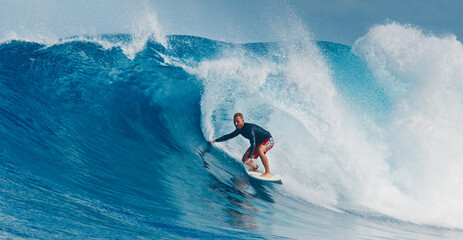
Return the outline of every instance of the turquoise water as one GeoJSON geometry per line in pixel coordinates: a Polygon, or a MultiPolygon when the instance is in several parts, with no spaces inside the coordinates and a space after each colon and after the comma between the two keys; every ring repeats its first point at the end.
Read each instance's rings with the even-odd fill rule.
{"type": "Polygon", "coordinates": [[[1,238],[67,239],[71,238],[164,239],[218,238],[225,239],[462,239],[461,174],[462,164],[454,157],[460,154],[461,139],[453,133],[461,130],[459,117],[462,93],[460,76],[461,44],[428,36],[407,27],[387,25],[372,31],[352,47],[329,42],[295,41],[271,43],[234,44],[187,36],[168,36],[165,42],[150,38],[140,46],[133,35],[78,36],[50,44],[13,40],[0,44],[0,221],[1,238]],[[233,130],[232,114],[239,111],[243,113],[246,121],[257,123],[270,131],[276,140],[276,146],[268,153],[272,174],[282,178],[284,185],[279,185],[250,181],[239,160],[249,144],[241,137],[207,148],[207,141],[233,130]],[[420,51],[398,44],[384,43],[376,38],[388,30],[417,35],[420,51]],[[444,84],[435,84],[427,75],[443,80],[444,84]],[[436,58],[457,60],[435,62],[436,58]],[[444,146],[443,139],[453,142],[444,146]]]}

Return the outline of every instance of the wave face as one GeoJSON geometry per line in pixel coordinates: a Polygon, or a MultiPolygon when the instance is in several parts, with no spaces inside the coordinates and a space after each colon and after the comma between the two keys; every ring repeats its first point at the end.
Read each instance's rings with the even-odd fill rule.
{"type": "Polygon", "coordinates": [[[463,164],[460,160],[462,154],[463,134],[463,47],[454,37],[436,37],[409,26],[390,24],[374,27],[352,47],[328,42],[313,42],[303,38],[274,43],[234,44],[187,36],[169,36],[162,41],[125,35],[79,36],[48,45],[11,39],[0,44],[0,190],[0,236],[19,238],[196,238],[304,238],[309,235],[315,238],[366,238],[407,236],[411,238],[458,238],[463,228],[463,164]],[[243,112],[246,121],[256,123],[270,131],[277,142],[269,155],[272,174],[282,177],[284,184],[276,186],[249,181],[239,160],[248,143],[241,137],[208,148],[206,141],[233,131],[232,117],[235,112],[243,112]]]}

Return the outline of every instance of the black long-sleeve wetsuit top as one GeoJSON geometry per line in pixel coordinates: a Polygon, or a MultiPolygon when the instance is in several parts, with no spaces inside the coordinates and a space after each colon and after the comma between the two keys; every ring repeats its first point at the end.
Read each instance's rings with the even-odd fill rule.
{"type": "Polygon", "coordinates": [[[267,139],[272,137],[272,136],[269,132],[257,125],[250,123],[244,123],[244,126],[240,129],[236,129],[231,133],[223,136],[215,140],[216,142],[220,142],[228,140],[235,137],[240,134],[244,137],[248,139],[249,139],[251,145],[250,148],[250,152],[248,156],[250,158],[252,158],[255,149],[256,143],[260,144],[267,139]]]}

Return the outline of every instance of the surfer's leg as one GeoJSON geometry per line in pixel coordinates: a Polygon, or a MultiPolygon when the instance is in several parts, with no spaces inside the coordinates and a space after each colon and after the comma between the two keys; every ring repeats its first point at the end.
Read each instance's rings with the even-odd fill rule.
{"type": "Polygon", "coordinates": [[[253,169],[253,171],[259,172],[259,171],[256,164],[250,159],[248,157],[250,150],[248,149],[243,156],[242,159],[243,164],[247,164],[249,166],[253,169]]]}
{"type": "Polygon", "coordinates": [[[264,145],[259,145],[256,150],[265,168],[265,172],[261,176],[270,178],[271,176],[268,161],[268,159],[266,155],[267,147],[264,145]]]}

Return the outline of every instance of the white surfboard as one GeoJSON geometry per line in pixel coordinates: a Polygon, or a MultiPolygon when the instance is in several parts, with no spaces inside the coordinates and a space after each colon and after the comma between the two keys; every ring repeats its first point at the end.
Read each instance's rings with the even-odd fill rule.
{"type": "Polygon", "coordinates": [[[263,177],[261,177],[262,173],[258,172],[250,171],[246,171],[249,177],[250,177],[257,180],[262,181],[275,183],[282,184],[282,180],[280,178],[276,178],[272,176],[271,178],[263,177]]]}

